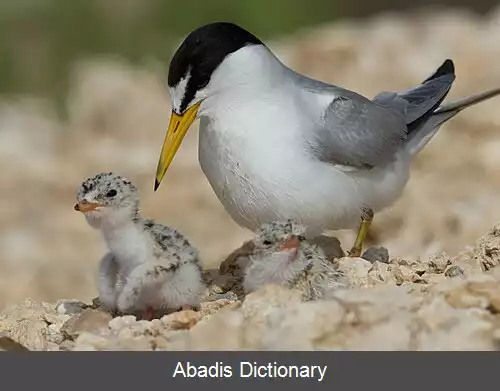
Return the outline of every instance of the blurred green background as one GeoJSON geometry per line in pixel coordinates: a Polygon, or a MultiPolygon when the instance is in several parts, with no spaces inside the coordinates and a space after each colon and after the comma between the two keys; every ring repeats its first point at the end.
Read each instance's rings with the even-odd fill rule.
{"type": "MultiPolygon", "coordinates": [[[[357,17],[388,9],[397,9],[436,3],[436,1],[421,1],[417,4],[398,0],[377,0],[369,2],[362,0],[254,0],[248,1],[222,0],[0,0],[0,95],[29,93],[63,99],[67,86],[72,63],[79,58],[101,55],[119,56],[136,63],[143,63],[149,60],[166,64],[179,40],[192,29],[204,23],[215,20],[230,20],[246,27],[264,39],[293,32],[299,29],[343,17],[357,17]]],[[[497,1],[491,0],[439,0],[442,5],[466,6],[480,12],[487,12],[497,1]]]]}

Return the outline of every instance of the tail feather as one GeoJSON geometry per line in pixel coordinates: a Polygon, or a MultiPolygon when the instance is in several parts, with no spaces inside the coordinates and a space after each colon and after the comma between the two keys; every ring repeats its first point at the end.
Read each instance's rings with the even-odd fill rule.
{"type": "Polygon", "coordinates": [[[491,90],[454,101],[438,107],[426,121],[417,129],[413,131],[407,141],[406,147],[410,154],[414,155],[421,151],[439,129],[442,124],[447,121],[466,108],[496,96],[500,95],[500,88],[496,88],[491,90]]]}
{"type": "Polygon", "coordinates": [[[452,60],[447,59],[436,71],[419,85],[408,90],[399,92],[398,96],[408,101],[408,106],[406,109],[406,114],[408,134],[410,134],[421,126],[427,119],[431,117],[433,113],[441,104],[446,97],[455,79],[454,66],[452,60]]]}
{"type": "Polygon", "coordinates": [[[454,111],[455,114],[466,108],[496,96],[500,94],[500,88],[496,88],[487,91],[454,101],[441,106],[435,110],[433,115],[440,114],[446,112],[454,111]]]}

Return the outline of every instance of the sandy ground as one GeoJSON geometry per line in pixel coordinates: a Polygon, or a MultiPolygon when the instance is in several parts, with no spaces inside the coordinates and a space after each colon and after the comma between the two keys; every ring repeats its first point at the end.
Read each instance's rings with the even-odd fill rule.
{"type": "MultiPolygon", "coordinates": [[[[99,233],[87,226],[82,216],[73,210],[76,188],[85,177],[103,171],[115,171],[132,179],[141,191],[143,213],[181,230],[199,248],[205,265],[215,265],[251,234],[233,223],[213,193],[197,163],[197,128],[190,131],[158,192],[153,192],[154,173],[170,111],[163,73],[133,68],[127,64],[104,59],[92,59],[76,64],[71,92],[68,98],[69,120],[60,122],[49,105],[27,98],[0,102],[0,307],[19,301],[26,297],[50,301],[66,296],[86,300],[96,296],[95,279],[97,263],[106,250],[99,233]]],[[[500,85],[500,9],[485,18],[451,10],[434,14],[384,15],[365,21],[347,21],[302,32],[269,44],[283,61],[302,73],[355,90],[370,97],[382,90],[403,89],[426,78],[446,57],[455,60],[457,79],[448,99],[456,98],[500,85]]],[[[426,257],[439,249],[454,253],[471,244],[500,219],[500,97],[469,109],[446,124],[414,162],[411,179],[402,197],[394,207],[376,216],[371,241],[388,247],[392,256],[426,257]]],[[[337,233],[346,247],[351,246],[352,232],[337,233]]]]}

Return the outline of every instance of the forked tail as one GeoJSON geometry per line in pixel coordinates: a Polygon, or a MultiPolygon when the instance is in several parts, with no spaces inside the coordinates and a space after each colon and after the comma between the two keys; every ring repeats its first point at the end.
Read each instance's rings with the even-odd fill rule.
{"type": "Polygon", "coordinates": [[[407,150],[413,155],[417,154],[428,142],[435,134],[443,123],[450,119],[463,110],[471,106],[496,96],[500,94],[500,88],[496,88],[487,91],[451,102],[438,107],[426,121],[421,126],[410,133],[407,142],[407,150]]]}

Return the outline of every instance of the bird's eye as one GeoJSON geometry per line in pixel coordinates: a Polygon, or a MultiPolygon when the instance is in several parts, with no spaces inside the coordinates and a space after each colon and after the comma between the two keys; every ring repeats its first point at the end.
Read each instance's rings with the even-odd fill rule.
{"type": "Polygon", "coordinates": [[[111,191],[110,189],[106,195],[106,197],[112,197],[116,196],[117,192],[115,189],[111,189],[111,191]]]}
{"type": "Polygon", "coordinates": [[[264,240],[263,243],[265,245],[270,245],[273,243],[269,240],[264,240]]]}

